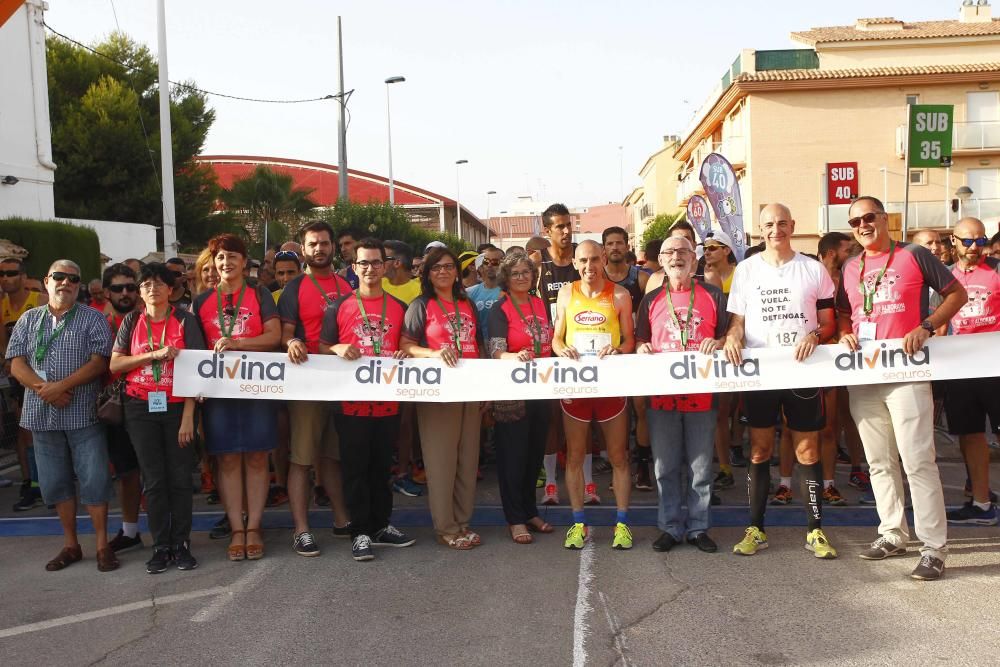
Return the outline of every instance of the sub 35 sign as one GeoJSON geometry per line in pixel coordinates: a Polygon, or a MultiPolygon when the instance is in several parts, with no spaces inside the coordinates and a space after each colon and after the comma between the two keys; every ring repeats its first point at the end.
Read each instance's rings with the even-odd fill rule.
{"type": "Polygon", "coordinates": [[[830,205],[839,204],[849,204],[859,196],[858,162],[842,162],[840,163],[828,163],[826,171],[827,177],[827,200],[830,205]]]}

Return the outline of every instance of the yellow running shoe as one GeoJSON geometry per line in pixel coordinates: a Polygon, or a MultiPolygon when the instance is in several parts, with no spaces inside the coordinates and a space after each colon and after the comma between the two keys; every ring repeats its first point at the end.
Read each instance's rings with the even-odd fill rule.
{"type": "Polygon", "coordinates": [[[564,547],[568,549],[583,549],[588,533],[587,527],[582,523],[576,523],[571,526],[567,532],[564,547]]]}
{"type": "Polygon", "coordinates": [[[837,552],[832,546],[821,529],[815,529],[807,533],[805,548],[810,551],[814,552],[815,557],[825,559],[833,559],[837,558],[837,552]]]}
{"type": "Polygon", "coordinates": [[[630,530],[626,524],[620,522],[616,524],[613,541],[612,545],[613,549],[624,550],[631,549],[633,545],[633,540],[630,530]]]}
{"type": "Polygon", "coordinates": [[[754,555],[758,550],[767,548],[768,546],[766,534],[755,526],[751,526],[746,529],[744,538],[732,548],[734,554],[749,556],[754,555]]]}

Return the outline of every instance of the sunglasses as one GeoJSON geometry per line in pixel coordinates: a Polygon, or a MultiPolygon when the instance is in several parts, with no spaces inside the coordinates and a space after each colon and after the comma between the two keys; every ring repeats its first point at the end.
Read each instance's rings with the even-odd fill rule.
{"type": "Polygon", "coordinates": [[[186,272],[180,271],[175,271],[171,270],[170,272],[176,277],[182,277],[186,276],[186,272]]]}
{"type": "Polygon", "coordinates": [[[4,270],[0,272],[0,276],[5,277],[15,277],[21,275],[21,271],[17,270],[4,270]]]}
{"type": "Polygon", "coordinates": [[[293,260],[298,261],[298,256],[295,252],[291,251],[280,251],[275,254],[274,259],[275,261],[280,260],[293,260]]]}
{"type": "Polygon", "coordinates": [[[703,246],[705,251],[721,249],[727,246],[725,246],[717,244],[706,244],[703,246]]]}
{"type": "Polygon", "coordinates": [[[119,294],[123,292],[138,292],[138,287],[134,284],[120,284],[116,285],[112,285],[108,287],[109,291],[114,293],[119,294]]]}
{"type": "Polygon", "coordinates": [[[882,214],[881,212],[870,212],[858,217],[852,218],[847,221],[850,227],[856,229],[863,223],[867,225],[873,225],[878,216],[882,214]]]}
{"type": "Polygon", "coordinates": [[[488,264],[492,266],[500,266],[502,260],[498,259],[484,259],[482,263],[483,265],[488,264]]]}
{"type": "Polygon", "coordinates": [[[970,238],[964,238],[955,236],[954,238],[962,244],[965,248],[969,248],[975,245],[980,248],[985,247],[990,242],[986,237],[970,238]]]}
{"type": "Polygon", "coordinates": [[[60,271],[50,273],[49,276],[56,282],[68,281],[72,284],[78,284],[81,280],[81,276],[77,274],[72,274],[60,271]]]}

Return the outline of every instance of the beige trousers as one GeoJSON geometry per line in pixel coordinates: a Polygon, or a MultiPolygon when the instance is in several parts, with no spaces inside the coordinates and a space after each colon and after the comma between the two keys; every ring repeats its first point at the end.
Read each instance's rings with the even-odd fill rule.
{"type": "Polygon", "coordinates": [[[426,403],[417,405],[417,417],[427,481],[430,511],[436,533],[443,536],[455,536],[467,529],[474,509],[479,453],[480,416],[478,402],[465,403],[426,403]]]}

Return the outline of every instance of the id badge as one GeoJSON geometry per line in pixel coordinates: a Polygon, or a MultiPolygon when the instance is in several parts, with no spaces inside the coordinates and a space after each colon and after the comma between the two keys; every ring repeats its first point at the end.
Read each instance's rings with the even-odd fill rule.
{"type": "Polygon", "coordinates": [[[151,413],[160,413],[167,412],[168,406],[167,393],[162,391],[148,392],[148,411],[151,413]]]}
{"type": "Polygon", "coordinates": [[[40,369],[34,369],[36,374],[43,382],[47,382],[47,375],[45,371],[40,369]]]}
{"type": "Polygon", "coordinates": [[[869,321],[866,321],[859,323],[858,336],[859,342],[872,341],[876,340],[876,322],[869,321]]]}
{"type": "Polygon", "coordinates": [[[612,342],[612,337],[610,333],[578,333],[574,334],[574,346],[581,356],[597,356],[600,351],[612,342]]]}

